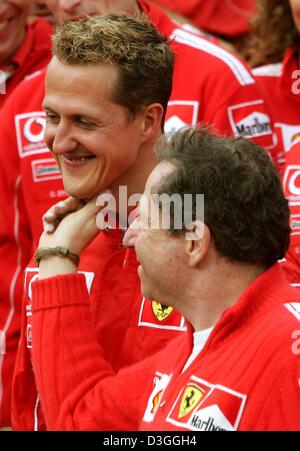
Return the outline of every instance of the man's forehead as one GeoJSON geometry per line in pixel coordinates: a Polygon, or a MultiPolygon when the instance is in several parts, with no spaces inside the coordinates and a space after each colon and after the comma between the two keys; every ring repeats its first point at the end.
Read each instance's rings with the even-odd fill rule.
{"type": "Polygon", "coordinates": [[[150,193],[152,189],[155,185],[159,185],[165,176],[174,171],[175,167],[173,164],[167,161],[160,161],[156,166],[150,174],[147,181],[145,189],[145,194],[150,194],[150,193]]]}
{"type": "Polygon", "coordinates": [[[115,66],[99,62],[94,64],[70,64],[62,63],[54,56],[48,65],[46,77],[46,92],[49,87],[57,89],[61,86],[68,91],[76,92],[77,89],[80,93],[84,93],[88,96],[89,92],[93,97],[96,92],[97,94],[97,98],[103,97],[110,98],[109,94],[113,91],[115,85],[118,79],[118,72],[115,66]]]}

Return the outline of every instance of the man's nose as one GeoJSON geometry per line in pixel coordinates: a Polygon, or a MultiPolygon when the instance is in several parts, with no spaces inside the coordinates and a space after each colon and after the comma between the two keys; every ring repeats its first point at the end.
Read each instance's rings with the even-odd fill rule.
{"type": "Polygon", "coordinates": [[[139,223],[138,219],[135,219],[129,227],[125,233],[123,240],[123,246],[126,247],[134,247],[136,242],[136,240],[139,235],[141,231],[141,227],[139,223]]]}
{"type": "Polygon", "coordinates": [[[52,152],[58,155],[61,154],[73,151],[77,146],[77,142],[68,128],[61,123],[56,129],[52,137],[52,143],[51,140],[51,136],[49,140],[46,127],[45,139],[50,148],[52,152]]]}
{"type": "Polygon", "coordinates": [[[60,0],[59,3],[60,8],[65,12],[70,13],[74,13],[77,7],[80,5],[81,1],[82,0],[60,0]]]}

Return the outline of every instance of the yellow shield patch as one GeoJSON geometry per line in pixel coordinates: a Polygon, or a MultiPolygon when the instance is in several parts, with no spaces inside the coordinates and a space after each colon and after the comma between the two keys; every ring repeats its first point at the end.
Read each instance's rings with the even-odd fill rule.
{"type": "Polygon", "coordinates": [[[151,303],[152,309],[153,312],[158,321],[162,321],[166,319],[172,312],[173,311],[173,307],[169,306],[165,306],[158,302],[153,300],[151,303]]]}
{"type": "Polygon", "coordinates": [[[180,404],[179,409],[178,418],[181,418],[185,416],[191,412],[195,406],[205,394],[205,390],[203,388],[196,386],[198,385],[190,384],[192,385],[188,385],[183,394],[180,404]]]}

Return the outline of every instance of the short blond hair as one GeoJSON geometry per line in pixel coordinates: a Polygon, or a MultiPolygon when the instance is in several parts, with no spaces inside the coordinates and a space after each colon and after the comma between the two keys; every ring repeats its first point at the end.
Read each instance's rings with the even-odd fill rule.
{"type": "Polygon", "coordinates": [[[161,35],[145,14],[135,18],[126,14],[109,13],[102,16],[85,18],[78,21],[69,22],[58,28],[53,38],[53,54],[62,64],[77,65],[87,65],[101,63],[114,65],[118,69],[119,79],[113,94],[113,101],[127,108],[131,118],[134,118],[137,113],[143,110],[146,106],[156,102],[162,105],[165,112],[171,92],[174,61],[174,56],[167,38],[161,35]]]}

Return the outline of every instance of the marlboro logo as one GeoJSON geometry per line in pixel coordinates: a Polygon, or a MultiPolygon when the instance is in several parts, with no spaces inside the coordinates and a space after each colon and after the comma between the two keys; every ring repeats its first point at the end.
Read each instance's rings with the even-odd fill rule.
{"type": "Polygon", "coordinates": [[[244,118],[240,121],[235,124],[236,130],[237,135],[244,137],[254,137],[271,133],[270,121],[268,116],[262,113],[254,112],[244,118]]]}
{"type": "Polygon", "coordinates": [[[195,431],[225,430],[230,431],[237,430],[246,401],[247,396],[221,385],[215,385],[208,382],[193,375],[190,381],[180,392],[166,420],[171,423],[182,428],[195,431]]]}
{"type": "Polygon", "coordinates": [[[256,142],[266,148],[272,148],[274,145],[274,141],[273,130],[272,130],[270,117],[266,114],[264,102],[260,99],[255,101],[243,103],[231,106],[228,109],[229,122],[230,122],[232,130],[235,136],[250,139],[255,139],[256,142]]]}

